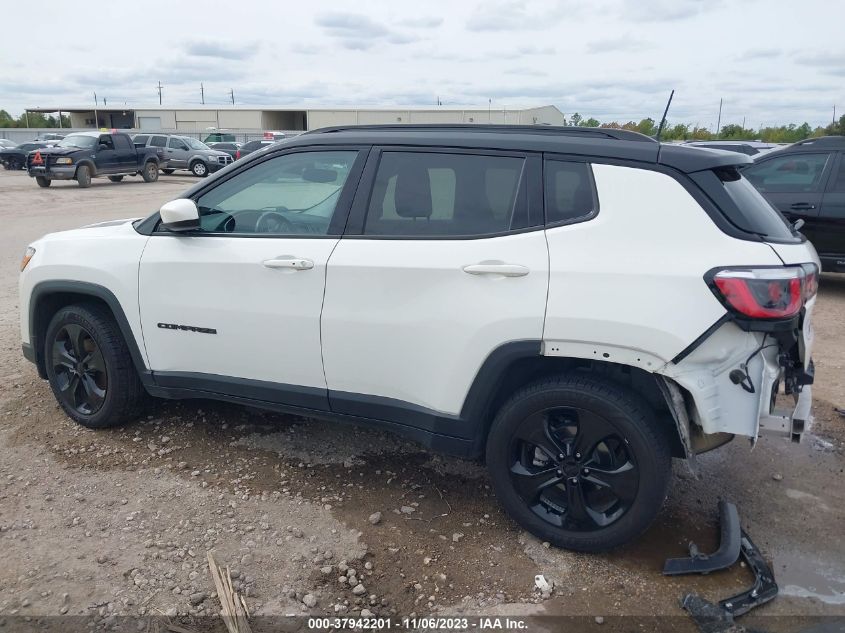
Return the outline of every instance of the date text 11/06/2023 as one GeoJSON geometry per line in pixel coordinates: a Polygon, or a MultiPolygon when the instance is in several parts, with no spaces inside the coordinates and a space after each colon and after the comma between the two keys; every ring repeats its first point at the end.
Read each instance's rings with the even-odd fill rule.
{"type": "Polygon", "coordinates": [[[470,629],[483,630],[524,630],[528,629],[528,624],[524,619],[505,617],[480,617],[476,618],[456,617],[405,617],[396,619],[377,617],[329,617],[325,618],[308,618],[308,628],[312,630],[341,629],[375,630],[417,630],[421,629],[466,631],[470,629]]]}

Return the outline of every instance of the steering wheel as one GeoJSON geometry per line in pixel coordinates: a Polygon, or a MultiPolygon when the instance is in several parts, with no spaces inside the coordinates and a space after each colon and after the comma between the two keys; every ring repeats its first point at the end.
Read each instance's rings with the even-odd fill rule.
{"type": "Polygon", "coordinates": [[[291,234],[295,232],[293,225],[280,211],[286,211],[286,207],[279,207],[274,211],[266,211],[261,214],[256,222],[255,233],[261,233],[291,234]]]}

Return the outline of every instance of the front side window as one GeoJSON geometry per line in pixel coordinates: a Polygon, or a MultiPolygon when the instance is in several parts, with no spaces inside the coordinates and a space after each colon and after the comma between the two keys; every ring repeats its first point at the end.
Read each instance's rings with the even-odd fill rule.
{"type": "Polygon", "coordinates": [[[365,235],[424,237],[449,236],[471,236],[500,233],[527,226],[527,208],[523,175],[525,158],[516,157],[425,152],[383,152],[370,199],[364,230],[365,235]]]}
{"type": "Polygon", "coordinates": [[[200,216],[201,231],[209,233],[294,235],[327,235],[343,188],[358,153],[353,150],[337,151],[315,151],[287,154],[264,161],[220,184],[197,200],[200,216]]]}
{"type": "Polygon", "coordinates": [[[825,167],[830,155],[826,153],[810,154],[800,153],[768,159],[744,169],[743,173],[759,191],[772,193],[799,192],[815,192],[820,190],[822,177],[825,167]]]}
{"type": "Polygon", "coordinates": [[[172,149],[183,150],[188,150],[188,147],[185,142],[181,139],[175,137],[171,137],[168,142],[168,147],[172,149]]]}
{"type": "Polygon", "coordinates": [[[104,135],[100,137],[98,143],[102,146],[106,146],[102,149],[114,150],[114,143],[112,137],[108,135],[104,135]]]}
{"type": "Polygon", "coordinates": [[[595,214],[598,209],[598,203],[590,167],[585,163],[570,162],[557,160],[546,160],[544,167],[544,180],[546,219],[546,224],[564,223],[587,218],[595,214]]]}

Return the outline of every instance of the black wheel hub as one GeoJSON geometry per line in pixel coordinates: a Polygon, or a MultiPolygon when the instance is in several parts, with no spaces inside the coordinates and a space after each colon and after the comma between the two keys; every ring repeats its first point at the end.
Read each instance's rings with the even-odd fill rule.
{"type": "Polygon", "coordinates": [[[638,469],[629,443],[608,420],[588,410],[572,407],[555,407],[542,410],[526,418],[517,429],[512,440],[510,476],[515,489],[532,512],[554,526],[574,531],[587,532],[606,527],[618,521],[630,508],[636,496],[639,483],[638,469]]]}
{"type": "Polygon", "coordinates": [[[92,415],[102,407],[106,397],[107,379],[105,362],[102,353],[90,333],[81,326],[74,324],[67,324],[60,328],[53,342],[51,360],[56,385],[60,398],[65,405],[84,415],[92,415]]]}

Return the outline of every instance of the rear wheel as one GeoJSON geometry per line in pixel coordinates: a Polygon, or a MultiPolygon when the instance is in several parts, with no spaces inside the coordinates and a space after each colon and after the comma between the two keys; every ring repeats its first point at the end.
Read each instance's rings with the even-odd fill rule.
{"type": "Polygon", "coordinates": [[[35,179],[39,187],[45,188],[50,187],[51,183],[51,179],[41,176],[36,176],[35,179]]]}
{"type": "Polygon", "coordinates": [[[64,307],[55,314],[47,329],[45,340],[44,357],[50,386],[64,412],[78,423],[90,428],[101,428],[120,424],[137,416],[142,398],[142,388],[127,346],[116,323],[108,311],[96,305],[83,304],[64,307]]]}
{"type": "Polygon", "coordinates": [[[166,175],[171,175],[176,170],[172,169],[169,169],[162,169],[161,171],[166,175]]]}
{"type": "Polygon", "coordinates": [[[76,175],[76,179],[80,188],[88,188],[91,184],[91,171],[89,166],[85,165],[80,165],[77,169],[76,175]]]}
{"type": "Polygon", "coordinates": [[[124,176],[120,175],[121,176],[109,176],[108,179],[113,182],[120,182],[123,180],[124,176]]]}
{"type": "Polygon", "coordinates": [[[149,183],[154,182],[158,180],[159,173],[158,166],[155,162],[151,161],[146,163],[142,172],[142,176],[145,182],[149,183]]]}
{"type": "Polygon", "coordinates": [[[193,162],[190,166],[190,170],[195,176],[200,177],[204,177],[208,175],[208,169],[206,165],[201,161],[198,160],[193,162]]]}
{"type": "Polygon", "coordinates": [[[592,552],[607,550],[633,540],[646,530],[658,513],[665,498],[671,471],[670,447],[649,406],[635,394],[609,381],[589,375],[571,374],[547,379],[530,385],[517,392],[502,408],[493,423],[487,442],[487,462],[495,492],[512,518],[537,537],[564,548],[592,552]]]}

